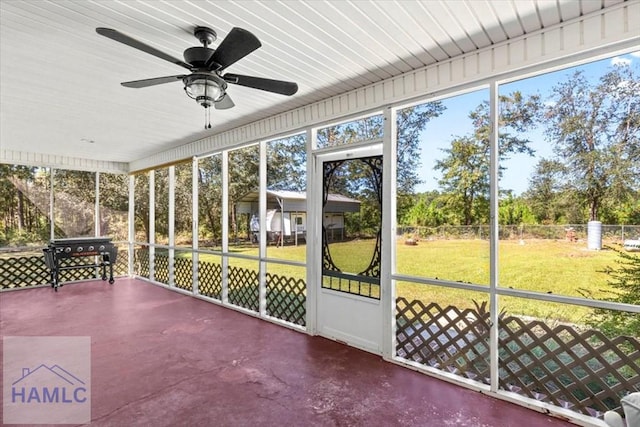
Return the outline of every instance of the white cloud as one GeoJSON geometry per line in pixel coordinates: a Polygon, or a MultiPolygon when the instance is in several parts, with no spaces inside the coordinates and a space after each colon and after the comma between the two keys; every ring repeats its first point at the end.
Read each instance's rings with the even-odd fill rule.
{"type": "Polygon", "coordinates": [[[630,53],[631,56],[636,57],[640,57],[640,51],[638,51],[630,53]]]}
{"type": "Polygon", "coordinates": [[[627,66],[631,64],[632,60],[627,58],[617,57],[615,57],[611,59],[611,65],[627,65],[627,66]]]}

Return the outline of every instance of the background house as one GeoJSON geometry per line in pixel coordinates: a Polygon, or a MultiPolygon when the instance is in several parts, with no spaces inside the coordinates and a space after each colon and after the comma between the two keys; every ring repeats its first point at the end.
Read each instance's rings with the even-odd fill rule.
{"type": "MultiPolygon", "coordinates": [[[[267,190],[267,207],[266,222],[269,241],[275,241],[283,245],[287,239],[297,245],[300,238],[306,241],[307,223],[307,208],[306,193],[302,192],[278,190],[267,190]],[[284,239],[278,238],[284,235],[284,239]]],[[[345,213],[360,212],[360,201],[338,194],[330,194],[326,205],[323,211],[323,224],[327,229],[329,239],[344,239],[346,235],[345,230],[345,213]]],[[[258,232],[259,228],[255,226],[259,208],[259,193],[255,191],[243,196],[236,205],[236,214],[245,215],[249,218],[251,232],[258,232]]]]}

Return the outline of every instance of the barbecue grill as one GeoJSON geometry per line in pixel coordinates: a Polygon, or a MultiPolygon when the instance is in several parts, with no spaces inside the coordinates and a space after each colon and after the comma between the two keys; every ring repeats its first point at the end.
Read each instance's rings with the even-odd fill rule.
{"type": "Polygon", "coordinates": [[[101,268],[102,275],[101,277],[103,281],[107,281],[107,266],[109,269],[109,275],[108,277],[110,285],[114,283],[113,272],[113,265],[116,261],[117,257],[117,247],[113,245],[110,238],[106,237],[89,237],[85,238],[59,239],[51,240],[47,247],[43,249],[45,262],[50,271],[51,279],[51,285],[57,293],[57,288],[63,286],[60,282],[60,271],[87,268],[101,268]],[[69,265],[67,264],[63,265],[63,260],[72,258],[86,258],[86,263],[69,265]]]}

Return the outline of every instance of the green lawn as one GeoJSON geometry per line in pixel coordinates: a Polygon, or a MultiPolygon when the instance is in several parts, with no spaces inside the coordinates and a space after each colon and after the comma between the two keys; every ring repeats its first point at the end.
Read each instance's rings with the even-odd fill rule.
{"type": "MultiPolygon", "coordinates": [[[[518,241],[501,241],[499,249],[499,284],[504,287],[568,296],[582,296],[586,292],[591,292],[593,296],[603,296],[607,285],[607,276],[599,271],[608,266],[615,266],[616,254],[611,250],[591,251],[586,249],[586,244],[551,240],[526,240],[523,245],[518,241]]],[[[432,241],[421,241],[415,246],[404,245],[400,240],[397,245],[397,271],[402,274],[485,285],[489,284],[489,242],[481,240],[436,240],[432,241]]],[[[474,301],[486,301],[489,296],[485,293],[404,282],[399,282],[397,288],[397,294],[410,300],[419,299],[426,303],[435,302],[441,305],[455,305],[461,308],[474,307],[474,301]]],[[[581,323],[589,310],[581,307],[534,301],[520,298],[502,297],[501,306],[509,313],[581,323]]],[[[341,243],[333,243],[331,248],[334,261],[342,270],[354,272],[366,268],[373,246],[374,240],[355,240],[341,243]]],[[[269,258],[278,258],[305,262],[306,246],[268,247],[269,258]]],[[[299,278],[304,275],[304,268],[270,264],[269,272],[299,278]]],[[[255,261],[234,259],[233,266],[255,268],[255,261]]],[[[232,248],[237,253],[257,256],[259,251],[255,248],[232,248]]],[[[218,256],[200,255],[202,261],[220,262],[218,256]]]]}
{"type": "MultiPolygon", "coordinates": [[[[603,297],[606,293],[608,277],[602,272],[607,266],[615,268],[617,256],[612,250],[591,251],[586,249],[586,242],[575,243],[559,240],[527,240],[522,243],[510,240],[500,242],[499,253],[499,285],[505,287],[568,296],[582,296],[589,293],[595,297],[603,297]]],[[[489,242],[482,240],[422,240],[415,246],[405,245],[400,238],[397,245],[397,272],[401,274],[484,285],[489,286],[489,242]]],[[[418,299],[426,303],[435,302],[442,306],[453,305],[462,308],[473,307],[475,302],[487,301],[488,297],[486,293],[405,282],[397,284],[397,294],[410,300],[418,299]]],[[[501,297],[500,306],[510,314],[516,314],[581,323],[589,310],[582,307],[533,301],[523,298],[501,297]]],[[[344,271],[358,272],[366,268],[373,250],[374,240],[356,240],[331,244],[333,261],[344,271]]],[[[279,247],[269,246],[266,253],[269,258],[300,261],[304,263],[306,259],[306,245],[279,247]]],[[[301,267],[268,263],[268,273],[305,279],[305,268],[301,267]]],[[[232,246],[231,253],[258,256],[258,248],[254,246],[232,246]]],[[[234,258],[230,262],[233,266],[256,270],[257,261],[234,258]]],[[[41,256],[41,248],[37,248],[31,253],[3,253],[2,258],[30,255],[41,256]]],[[[219,263],[221,257],[214,255],[200,254],[200,261],[219,263]]],[[[190,252],[176,251],[178,257],[191,257],[190,252]]]]}
{"type": "MultiPolygon", "coordinates": [[[[588,251],[584,244],[550,240],[531,240],[521,244],[517,241],[501,241],[499,249],[499,285],[503,287],[568,296],[582,296],[585,292],[597,297],[605,295],[608,277],[601,271],[608,266],[615,266],[616,254],[612,250],[588,251]]],[[[418,246],[397,245],[398,272],[417,276],[489,285],[489,245],[487,241],[471,240],[420,241],[418,246]]],[[[509,314],[520,314],[534,317],[581,323],[590,310],[582,307],[550,303],[512,297],[501,297],[500,307],[509,314]]],[[[397,294],[410,300],[419,299],[425,302],[434,301],[441,305],[455,305],[461,308],[474,307],[474,301],[488,301],[488,294],[403,282],[397,285],[397,294]]]]}
{"type": "MultiPolygon", "coordinates": [[[[499,247],[499,286],[556,294],[580,296],[579,289],[589,289],[596,295],[601,295],[600,289],[606,285],[607,277],[601,272],[605,267],[614,265],[616,257],[615,252],[608,250],[595,251],[587,250],[584,244],[550,240],[526,241],[523,245],[516,241],[501,241],[499,247]]],[[[489,285],[489,245],[487,241],[471,240],[443,240],[441,241],[422,241],[417,246],[397,245],[397,269],[399,273],[457,281],[489,285]]]]}

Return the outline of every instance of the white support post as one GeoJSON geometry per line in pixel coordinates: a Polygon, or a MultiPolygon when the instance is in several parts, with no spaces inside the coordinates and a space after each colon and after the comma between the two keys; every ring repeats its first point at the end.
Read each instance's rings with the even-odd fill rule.
{"type": "MultiPolygon", "coordinates": [[[[94,172],[94,194],[95,198],[94,205],[94,236],[100,236],[101,232],[100,209],[100,190],[99,188],[100,172],[94,172]]],[[[95,267],[95,277],[99,277],[100,271],[100,267],[95,267]]],[[[98,259],[94,257],[96,261],[98,259]]]]}
{"type": "Polygon", "coordinates": [[[149,216],[148,220],[149,238],[149,259],[149,280],[154,281],[155,279],[155,171],[151,170],[148,174],[149,188],[149,216]]]}
{"type": "Polygon", "coordinates": [[[129,193],[128,214],[128,248],[129,246],[128,255],[128,275],[133,277],[134,271],[134,255],[135,245],[134,246],[135,237],[135,175],[129,175],[128,184],[129,193]]]}
{"type": "Polygon", "coordinates": [[[307,167],[306,174],[307,178],[306,201],[306,216],[307,237],[306,244],[306,328],[309,334],[314,335],[317,333],[316,327],[318,290],[320,284],[316,282],[319,280],[319,270],[320,260],[317,248],[321,239],[321,231],[317,226],[322,221],[317,219],[316,207],[319,202],[317,199],[316,187],[321,186],[322,176],[316,176],[315,165],[316,161],[313,153],[313,149],[317,144],[317,128],[307,129],[306,136],[306,149],[307,167]],[[308,238],[312,236],[316,238],[313,241],[308,238]]]}
{"type": "Polygon", "coordinates": [[[100,172],[95,172],[95,200],[94,223],[94,236],[101,236],[101,226],[100,203],[100,172]]]}
{"type": "Polygon", "coordinates": [[[498,180],[499,160],[499,109],[498,84],[493,80],[490,85],[490,118],[491,122],[490,145],[490,284],[489,288],[491,329],[490,330],[490,388],[492,392],[497,392],[499,388],[499,359],[498,355],[499,331],[499,311],[497,290],[498,282],[498,264],[499,230],[498,200],[499,196],[498,180]]]}
{"type": "Polygon", "coordinates": [[[168,285],[175,288],[175,273],[174,269],[175,245],[175,166],[170,166],[168,169],[169,190],[168,199],[168,243],[169,247],[168,252],[168,285]]]}
{"type": "MultiPolygon", "coordinates": [[[[267,170],[266,141],[261,141],[259,147],[259,219],[260,227],[259,250],[259,310],[260,316],[266,316],[267,312],[266,283],[266,273],[267,263],[264,261],[267,255],[266,250],[266,217],[267,197],[266,193],[267,187],[267,170]]],[[[284,227],[280,229],[284,232],[284,227]]]]}
{"type": "Polygon", "coordinates": [[[50,198],[49,212],[50,222],[50,238],[51,240],[55,239],[55,212],[54,205],[55,201],[54,194],[54,181],[55,169],[50,167],[50,190],[49,194],[50,198]]]}
{"type": "Polygon", "coordinates": [[[396,247],[395,243],[396,221],[396,191],[397,173],[396,169],[397,143],[397,129],[396,110],[388,107],[384,112],[383,159],[383,185],[382,192],[383,200],[382,207],[381,254],[380,301],[382,313],[382,354],[384,358],[389,360],[393,358],[396,346],[395,319],[395,281],[391,279],[395,271],[396,247]]]}
{"type": "Polygon", "coordinates": [[[222,292],[221,299],[224,305],[228,303],[228,273],[229,261],[227,255],[229,251],[229,173],[229,167],[228,163],[229,157],[228,149],[222,152],[222,226],[222,248],[221,271],[222,292]]]}
{"type": "Polygon", "coordinates": [[[192,281],[192,291],[195,296],[199,293],[199,278],[198,274],[199,252],[198,253],[199,245],[199,183],[199,177],[198,158],[193,156],[192,161],[192,281]]]}

